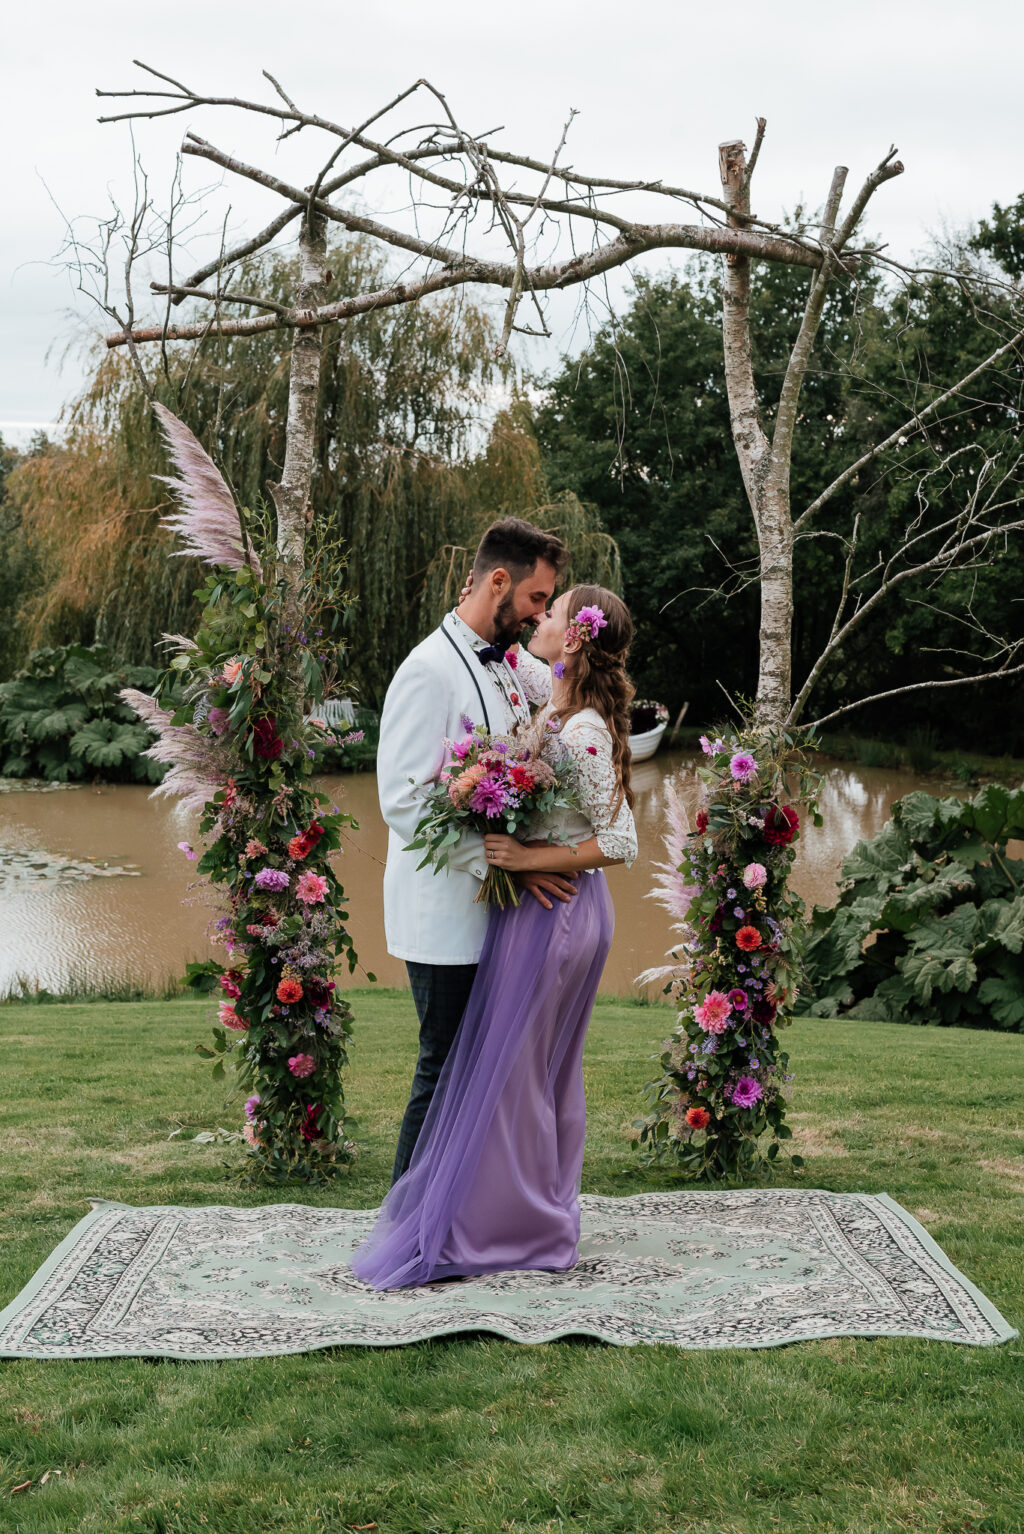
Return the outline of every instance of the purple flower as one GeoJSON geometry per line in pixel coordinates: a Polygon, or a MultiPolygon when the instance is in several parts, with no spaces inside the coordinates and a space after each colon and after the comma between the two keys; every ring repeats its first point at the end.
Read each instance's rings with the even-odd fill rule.
{"type": "Polygon", "coordinates": [[[553,665],[552,670],[555,678],[560,680],[563,678],[565,669],[563,661],[556,661],[553,665]]]}
{"type": "Polygon", "coordinates": [[[726,892],[726,899],[735,899],[737,894],[736,888],[729,888],[726,892]]]}
{"type": "Polygon", "coordinates": [[[471,733],[475,727],[471,717],[464,713],[460,715],[460,725],[464,732],[471,733]]]}
{"type": "Polygon", "coordinates": [[[268,891],[282,891],[288,888],[290,883],[289,875],[283,871],[271,868],[263,868],[256,874],[255,883],[257,888],[268,891]]]}
{"type": "Polygon", "coordinates": [[[728,999],[734,1011],[746,1012],[749,1005],[749,999],[745,991],[739,988],[735,988],[728,993],[728,999]]]}
{"type": "Polygon", "coordinates": [[[600,607],[594,605],[581,608],[577,613],[574,620],[577,624],[589,626],[591,638],[596,638],[600,629],[607,626],[607,620],[603,611],[600,607]]]}
{"type": "Polygon", "coordinates": [[[753,1107],[763,1096],[763,1090],[760,1084],[750,1076],[741,1076],[736,1082],[732,1090],[731,1099],[734,1105],[743,1108],[753,1107]]]}
{"type": "Polygon", "coordinates": [[[506,792],[498,778],[492,774],[480,781],[476,787],[470,800],[470,808],[476,812],[482,812],[489,818],[499,815],[507,803],[506,792]]]}
{"type": "Polygon", "coordinates": [[[249,1122],[253,1122],[256,1115],[255,1111],[260,1102],[260,1098],[258,1094],[254,1094],[245,1101],[244,1108],[246,1117],[249,1122]]]}
{"type": "Polygon", "coordinates": [[[744,909],[739,907],[734,907],[733,912],[734,916],[741,920],[744,919],[744,909]]]}
{"type": "Polygon", "coordinates": [[[749,782],[752,777],[756,774],[758,765],[752,754],[745,752],[736,752],[730,760],[730,771],[734,780],[743,783],[749,782]]]}
{"type": "Polygon", "coordinates": [[[458,760],[463,761],[467,756],[475,743],[472,737],[470,736],[458,742],[454,743],[451,748],[453,754],[458,760]]]}
{"type": "Polygon", "coordinates": [[[713,754],[713,748],[707,736],[702,734],[699,738],[699,743],[704,754],[710,755],[713,754]]]}
{"type": "Polygon", "coordinates": [[[229,710],[216,706],[208,708],[207,721],[213,733],[218,736],[223,736],[229,729],[229,710]]]}

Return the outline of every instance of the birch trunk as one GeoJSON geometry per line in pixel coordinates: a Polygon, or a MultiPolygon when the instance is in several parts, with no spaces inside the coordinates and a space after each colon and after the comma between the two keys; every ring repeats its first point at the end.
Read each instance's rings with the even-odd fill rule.
{"type": "MultiPolygon", "coordinates": [[[[315,322],[295,330],[291,353],[285,460],[280,482],[268,486],[277,511],[277,548],[286,588],[285,608],[287,625],[295,632],[305,558],[306,531],[309,524],[309,502],[315,446],[324,329],[315,322]]],[[[323,303],[326,291],[326,220],[316,212],[303,219],[299,240],[299,278],[295,309],[313,312],[323,303]]]]}
{"type": "MultiPolygon", "coordinates": [[[[726,255],[723,288],[723,339],[725,375],[733,438],[741,474],[756,529],[759,547],[761,604],[756,719],[758,723],[782,722],[788,712],[791,692],[792,578],[793,536],[789,504],[789,461],[775,453],[766,433],[752,368],[750,313],[750,260],[744,255],[726,255]]],[[[730,140],[719,147],[720,174],[730,225],[743,226],[749,211],[749,174],[743,142],[730,140]]]]}

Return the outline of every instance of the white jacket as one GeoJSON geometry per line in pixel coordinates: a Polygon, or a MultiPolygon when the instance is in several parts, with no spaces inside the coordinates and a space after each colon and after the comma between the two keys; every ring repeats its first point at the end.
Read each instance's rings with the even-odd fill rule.
{"type": "Polygon", "coordinates": [[[451,851],[447,867],[437,874],[431,865],[417,871],[422,852],[404,852],[424,811],[425,790],[437,780],[444,758],[444,740],[464,736],[463,717],[501,734],[529,716],[529,702],[544,703],[550,692],[550,673],[546,665],[520,649],[516,670],[505,664],[482,665],[474,653],[487,643],[451,612],[437,629],[412,651],[399,668],[387,692],[381,717],[377,767],[378,790],[382,815],[390,830],[383,889],[385,928],[388,952],[401,959],[436,964],[475,963],[480,958],[489,909],[475,900],[486,871],[480,835],[466,835],[451,851]]]}

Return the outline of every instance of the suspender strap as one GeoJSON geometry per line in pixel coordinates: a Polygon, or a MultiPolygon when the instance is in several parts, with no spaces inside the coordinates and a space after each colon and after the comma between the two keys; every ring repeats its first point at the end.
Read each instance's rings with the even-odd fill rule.
{"type": "Polygon", "coordinates": [[[466,655],[455,639],[442,622],[440,628],[445,637],[452,646],[461,661],[467,670],[474,685],[480,703],[487,729],[492,733],[492,728],[487,707],[480,684],[479,678],[471,666],[466,655]]]}

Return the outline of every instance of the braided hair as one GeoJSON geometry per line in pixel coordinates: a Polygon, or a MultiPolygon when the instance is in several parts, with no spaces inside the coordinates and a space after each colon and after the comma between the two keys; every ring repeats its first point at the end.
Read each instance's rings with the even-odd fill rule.
{"type": "Polygon", "coordinates": [[[629,704],[636,691],[625,668],[633,633],[633,622],[623,601],[608,589],[595,585],[579,585],[569,592],[568,621],[572,621],[583,607],[598,606],[608,620],[594,637],[582,644],[575,658],[576,664],[566,678],[570,689],[569,704],[561,713],[562,723],[586,707],[594,708],[606,722],[612,738],[612,753],[619,789],[613,812],[617,813],[623,797],[631,809],[635,798],[630,783],[630,727],[629,704]]]}

